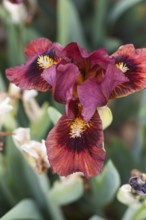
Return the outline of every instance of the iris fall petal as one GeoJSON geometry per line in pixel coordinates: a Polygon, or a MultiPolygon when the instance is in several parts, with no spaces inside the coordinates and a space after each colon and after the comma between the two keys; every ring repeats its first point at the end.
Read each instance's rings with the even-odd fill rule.
{"type": "Polygon", "coordinates": [[[81,118],[75,118],[73,119],[69,118],[65,115],[63,115],[56,125],[51,131],[48,136],[46,142],[47,151],[49,160],[52,167],[55,172],[62,176],[66,176],[74,172],[82,172],[87,177],[91,177],[97,175],[102,169],[105,157],[105,152],[103,149],[103,138],[102,125],[101,121],[97,112],[96,112],[92,119],[91,119],[89,123],[84,122],[81,118]],[[81,126],[82,122],[84,127],[81,126]],[[82,130],[83,127],[86,129],[82,130]]]}
{"type": "Polygon", "coordinates": [[[53,81],[56,64],[60,61],[60,59],[59,55],[62,49],[63,49],[61,45],[57,43],[53,43],[49,40],[46,38],[38,38],[38,39],[30,41],[27,45],[25,49],[25,53],[28,59],[27,60],[25,64],[20,66],[16,66],[11,68],[6,69],[6,75],[9,80],[18,86],[23,89],[35,89],[39,91],[46,91],[51,89],[53,81]],[[50,83],[52,84],[49,84],[42,76],[44,71],[46,75],[46,70],[48,70],[47,74],[48,73],[50,73],[49,69],[53,70],[53,71],[53,74],[51,70],[50,83]]]}
{"type": "Polygon", "coordinates": [[[135,49],[133,45],[132,44],[128,44],[122,46],[111,56],[115,58],[116,67],[117,66],[123,73],[123,75],[125,75],[129,81],[127,82],[125,82],[117,86],[112,93],[110,97],[111,99],[121,97],[126,96],[134,92],[142,90],[146,88],[146,48],[139,49],[135,49]]]}
{"type": "Polygon", "coordinates": [[[32,58],[37,55],[41,54],[47,51],[52,45],[53,44],[49,39],[45,38],[41,37],[43,38],[37,38],[39,39],[32,40],[26,45],[25,49],[24,53],[25,51],[25,55],[29,58],[32,58]]]}

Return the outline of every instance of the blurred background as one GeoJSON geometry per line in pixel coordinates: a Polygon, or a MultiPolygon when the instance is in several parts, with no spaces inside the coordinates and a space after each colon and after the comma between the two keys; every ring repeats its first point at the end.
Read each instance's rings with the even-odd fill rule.
{"type": "MultiPolygon", "coordinates": [[[[123,98],[108,102],[113,114],[113,123],[104,131],[105,137],[105,147],[107,154],[105,165],[105,169],[102,175],[91,180],[82,179],[82,189],[79,195],[72,199],[73,194],[78,194],[78,192],[74,192],[74,188],[78,189],[78,182],[72,182],[72,188],[69,187],[68,192],[62,187],[58,193],[56,200],[62,202],[55,202],[53,196],[49,196],[52,192],[54,182],[59,178],[49,170],[44,173],[41,177],[32,169],[20,153],[15,147],[11,137],[0,136],[1,145],[0,160],[0,217],[4,220],[22,219],[43,220],[55,219],[80,220],[84,220],[88,219],[97,220],[107,219],[112,220],[141,220],[146,218],[145,206],[140,207],[141,213],[137,207],[129,211],[131,207],[128,207],[117,200],[116,193],[120,186],[128,182],[132,169],[137,169],[142,172],[146,172],[146,91],[142,91],[123,98]],[[5,214],[12,209],[9,215],[5,214]],[[30,217],[25,214],[30,212],[30,217]],[[65,195],[66,201],[62,201],[65,195]]],[[[19,127],[30,128],[31,138],[36,141],[40,141],[46,138],[49,131],[56,122],[58,115],[64,112],[64,107],[54,101],[49,93],[40,93],[35,96],[35,100],[37,107],[31,105],[32,111],[38,110],[42,113],[33,120],[27,108],[28,103],[25,105],[22,99],[22,91],[14,91],[14,90],[5,76],[5,69],[12,66],[23,64],[25,61],[24,49],[26,44],[31,40],[40,37],[46,37],[63,45],[73,41],[78,42],[81,46],[93,51],[101,47],[106,48],[111,55],[115,51],[123,44],[132,43],[137,48],[146,47],[146,0],[103,0],[26,0],[21,4],[11,4],[8,0],[0,1],[0,96],[9,96],[13,109],[1,127],[1,132],[10,132],[19,127]],[[49,113],[47,108],[51,106],[49,113]]]]}

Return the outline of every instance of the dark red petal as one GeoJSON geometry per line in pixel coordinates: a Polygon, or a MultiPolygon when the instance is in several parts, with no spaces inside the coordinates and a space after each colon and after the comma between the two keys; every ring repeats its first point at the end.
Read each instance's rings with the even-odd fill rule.
{"type": "Polygon", "coordinates": [[[35,71],[30,71],[30,66],[28,65],[23,65],[21,66],[17,66],[10,68],[6,69],[6,75],[9,80],[16,85],[23,89],[35,89],[39,91],[46,91],[50,89],[52,87],[42,78],[40,73],[35,71]]]}
{"type": "Polygon", "coordinates": [[[88,57],[89,56],[89,52],[85,49],[80,47],[76,42],[71,42],[73,43],[70,43],[65,47],[63,51],[62,51],[64,56],[72,59],[73,63],[74,61],[78,62],[79,59],[88,57]]]}
{"type": "Polygon", "coordinates": [[[82,114],[83,117],[85,121],[89,121],[94,114],[95,112],[97,107],[106,105],[107,101],[106,97],[103,94],[100,86],[96,80],[97,79],[87,79],[87,80],[77,87],[78,91],[78,96],[81,103],[83,107],[82,114]]]}
{"type": "Polygon", "coordinates": [[[81,135],[80,137],[71,137],[70,133],[71,131],[71,126],[75,119],[70,119],[66,117],[66,115],[62,116],[56,125],[51,131],[48,136],[46,142],[47,152],[50,164],[53,168],[54,172],[55,172],[62,176],[66,176],[74,172],[82,172],[87,177],[97,176],[102,169],[105,157],[105,152],[102,147],[103,145],[103,139],[102,124],[97,112],[93,117],[90,121],[90,125],[86,129],[81,135]]]}
{"type": "Polygon", "coordinates": [[[25,50],[25,54],[28,58],[32,58],[33,57],[41,54],[47,51],[52,45],[53,44],[49,39],[45,38],[41,37],[43,38],[39,38],[31,41],[26,45],[25,50]]]}
{"type": "Polygon", "coordinates": [[[62,65],[58,65],[57,70],[55,71],[57,71],[55,84],[53,88],[53,94],[56,101],[61,102],[65,102],[70,100],[68,99],[71,99],[73,91],[73,87],[76,81],[78,74],[79,76],[79,71],[78,67],[73,64],[68,64],[64,65],[60,64],[62,65]]]}
{"type": "Polygon", "coordinates": [[[80,107],[78,107],[80,104],[77,99],[71,99],[66,103],[65,108],[66,115],[69,117],[67,118],[75,118],[78,113],[79,110],[77,109],[80,107]]]}
{"type": "Polygon", "coordinates": [[[97,50],[90,54],[89,58],[90,62],[91,69],[93,66],[97,66],[97,65],[104,69],[107,68],[108,65],[111,61],[112,60],[109,56],[107,52],[104,48],[101,48],[97,50]]]}
{"type": "Polygon", "coordinates": [[[95,79],[97,78],[89,79],[88,79],[80,85],[78,87],[78,93],[79,99],[82,105],[83,105],[82,116],[83,116],[85,121],[88,121],[92,117],[95,112],[97,107],[106,105],[107,102],[111,93],[115,87],[123,82],[128,81],[128,80],[124,74],[117,68],[113,64],[109,64],[107,69],[105,73],[105,75],[102,81],[103,82],[97,83],[99,82],[95,79]]]}
{"type": "Polygon", "coordinates": [[[102,82],[101,83],[101,89],[104,95],[108,100],[111,93],[114,89],[116,87],[123,83],[129,82],[129,79],[125,76],[121,70],[117,68],[114,64],[110,64],[109,66],[108,64],[108,67],[106,71],[105,76],[102,82]]]}
{"type": "Polygon", "coordinates": [[[53,65],[47,69],[44,69],[43,74],[42,72],[41,76],[45,81],[47,81],[47,82],[52,88],[54,86],[56,75],[56,65],[53,65]]]}
{"type": "Polygon", "coordinates": [[[78,44],[74,42],[69,44],[63,49],[62,53],[62,57],[68,62],[74,63],[75,64],[81,68],[79,69],[85,69],[86,66],[88,66],[88,60],[87,60],[89,56],[89,52],[85,49],[84,48],[80,48],[78,44]]]}

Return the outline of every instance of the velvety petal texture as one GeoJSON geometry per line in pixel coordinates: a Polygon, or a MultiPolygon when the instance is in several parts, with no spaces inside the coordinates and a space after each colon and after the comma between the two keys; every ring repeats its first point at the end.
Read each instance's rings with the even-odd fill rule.
{"type": "Polygon", "coordinates": [[[116,68],[114,64],[113,64],[108,65],[108,66],[104,76],[101,82],[100,82],[95,78],[90,78],[85,81],[80,85],[78,87],[78,93],[79,99],[83,107],[82,115],[85,121],[89,121],[95,112],[97,107],[103,106],[107,104],[109,97],[114,88],[118,85],[124,82],[127,82],[128,80],[121,71],[117,68],[116,68]]]}
{"type": "Polygon", "coordinates": [[[41,74],[39,74],[39,70],[37,70],[37,74],[36,76],[36,71],[33,67],[32,70],[29,65],[20,65],[22,66],[17,66],[6,69],[6,75],[8,79],[16,85],[23,89],[35,89],[39,91],[46,91],[50,89],[51,89],[51,87],[41,76],[41,74]]]}
{"type": "Polygon", "coordinates": [[[55,84],[53,88],[53,94],[56,101],[65,103],[69,101],[72,97],[70,96],[73,96],[73,88],[76,82],[77,78],[79,74],[79,70],[77,66],[73,64],[67,64],[65,65],[60,65],[58,66],[56,71],[57,71],[55,84]]]}
{"type": "Polygon", "coordinates": [[[97,175],[102,169],[104,163],[105,157],[105,152],[103,148],[103,138],[102,125],[101,121],[97,112],[96,112],[91,120],[87,123],[82,120],[79,116],[73,119],[69,118],[65,115],[63,115],[56,125],[51,131],[48,136],[46,140],[46,144],[49,161],[53,168],[54,172],[62,176],[66,176],[74,172],[82,172],[87,177],[92,177],[97,175]]]}
{"type": "Polygon", "coordinates": [[[71,42],[73,43],[69,43],[63,50],[62,53],[62,57],[66,59],[71,62],[75,63],[76,64],[81,64],[83,59],[83,58],[87,58],[89,56],[89,52],[85,49],[80,47],[76,42],[71,42]]]}
{"type": "Polygon", "coordinates": [[[88,79],[80,85],[78,87],[78,94],[80,102],[82,105],[83,106],[82,115],[85,121],[89,121],[94,114],[96,110],[97,107],[106,105],[107,101],[107,100],[104,96],[101,90],[100,86],[96,80],[94,79],[88,79]]]}
{"type": "MultiPolygon", "coordinates": [[[[62,49],[62,46],[56,43],[53,43],[49,40],[45,38],[38,38],[40,39],[33,40],[29,43],[28,44],[25,49],[25,53],[28,59],[25,64],[6,69],[6,75],[9,80],[18,86],[23,89],[35,89],[39,91],[46,91],[51,89],[52,88],[52,84],[49,84],[42,76],[43,72],[46,71],[50,68],[54,68],[53,72],[55,72],[55,68],[60,59],[59,55],[62,49]]],[[[52,83],[53,79],[55,73],[53,73],[53,75],[51,71],[50,82],[52,83]]],[[[50,72],[48,71],[48,75],[50,72]]]]}
{"type": "MultiPolygon", "coordinates": [[[[119,69],[115,67],[115,64],[113,58],[110,58],[106,50],[102,48],[90,53],[84,49],[80,48],[78,44],[73,42],[67,45],[62,51],[62,56],[66,62],[72,63],[78,67],[78,77],[72,72],[71,78],[77,80],[70,80],[69,75],[69,71],[66,71],[66,74],[60,74],[60,78],[59,82],[63,81],[64,84],[69,84],[68,80],[72,82],[71,86],[74,95],[76,99],[79,99],[79,101],[83,107],[82,115],[85,121],[89,121],[94,114],[98,106],[106,105],[110,94],[114,87],[118,84],[124,81],[124,83],[126,78],[119,69]],[[108,77],[111,77],[111,82],[110,80],[108,77]],[[116,70],[116,75],[115,73],[116,70]]],[[[63,89],[63,85],[62,87],[60,82],[56,87],[58,90],[59,95],[59,90],[63,89]]],[[[56,77],[59,75],[57,73],[56,77]]]]}
{"type": "Polygon", "coordinates": [[[74,63],[74,64],[78,66],[82,74],[86,77],[85,75],[87,75],[94,66],[99,66],[103,68],[106,68],[110,61],[109,55],[108,54],[106,50],[102,48],[95,51],[91,53],[90,53],[85,49],[80,47],[77,43],[74,42],[69,44],[62,50],[62,54],[61,56],[68,62],[74,63]]]}
{"type": "Polygon", "coordinates": [[[139,91],[145,88],[146,88],[146,48],[140,49],[135,49],[133,45],[132,44],[128,44],[120,47],[112,56],[113,58],[114,56],[116,66],[120,69],[127,78],[130,81],[121,84],[116,87],[112,93],[110,97],[111,99],[129,95],[130,94],[134,92],[139,91]]]}
{"type": "Polygon", "coordinates": [[[50,68],[46,69],[42,72],[41,76],[52,88],[54,86],[56,78],[56,65],[51,66],[50,68]]]}

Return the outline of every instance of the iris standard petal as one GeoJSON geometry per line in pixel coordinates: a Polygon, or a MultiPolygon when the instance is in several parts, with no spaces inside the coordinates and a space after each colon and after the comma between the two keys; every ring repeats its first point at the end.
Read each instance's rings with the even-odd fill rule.
{"type": "Polygon", "coordinates": [[[70,64],[61,65],[63,64],[58,65],[57,69],[56,70],[56,76],[55,83],[53,89],[53,95],[56,101],[63,103],[66,103],[64,102],[69,101],[68,98],[72,98],[70,96],[72,92],[72,96],[73,94],[73,88],[77,79],[77,77],[79,74],[79,70],[77,66],[69,63],[70,64]]]}
{"type": "Polygon", "coordinates": [[[56,74],[56,65],[54,65],[49,68],[44,70],[42,74],[41,75],[42,79],[43,78],[52,88],[55,82],[56,74]]]}
{"type": "Polygon", "coordinates": [[[85,121],[88,121],[92,117],[95,112],[97,107],[103,106],[107,104],[109,97],[111,93],[116,86],[121,84],[121,83],[129,80],[123,75],[121,71],[112,64],[108,65],[107,69],[101,82],[99,82],[95,79],[97,78],[87,79],[86,81],[79,85],[78,86],[77,90],[78,92],[79,99],[83,107],[82,114],[83,117],[85,121]]]}
{"type": "Polygon", "coordinates": [[[71,59],[72,62],[77,62],[81,60],[79,59],[85,58],[89,56],[89,52],[85,49],[80,47],[76,42],[71,42],[73,43],[69,43],[66,47],[65,46],[62,52],[63,57],[67,57],[67,58],[71,59]]]}
{"type": "Polygon", "coordinates": [[[99,83],[94,79],[88,79],[80,85],[79,84],[77,88],[79,99],[83,107],[82,114],[83,117],[85,121],[89,121],[94,114],[96,110],[97,106],[102,106],[106,105],[107,101],[107,100],[103,94],[99,83]]]}

